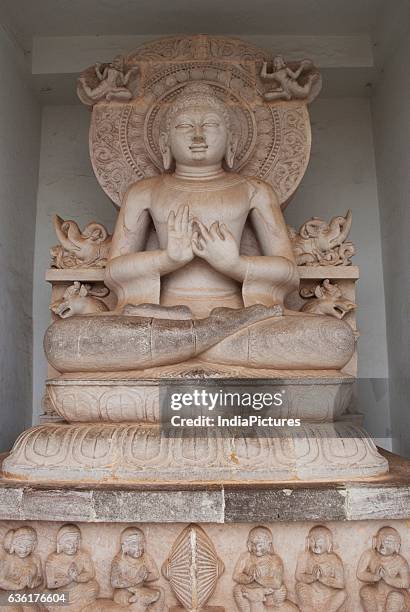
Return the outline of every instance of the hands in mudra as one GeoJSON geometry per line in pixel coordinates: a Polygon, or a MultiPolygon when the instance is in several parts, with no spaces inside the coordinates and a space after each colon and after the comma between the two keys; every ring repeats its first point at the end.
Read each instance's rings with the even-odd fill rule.
{"type": "Polygon", "coordinates": [[[190,218],[188,206],[180,206],[175,214],[172,210],[168,217],[168,235],[167,252],[169,257],[174,261],[184,264],[188,263],[196,256],[205,260],[215,269],[223,272],[235,266],[240,258],[238,246],[234,237],[225,225],[215,221],[208,229],[200,220],[190,218]]]}

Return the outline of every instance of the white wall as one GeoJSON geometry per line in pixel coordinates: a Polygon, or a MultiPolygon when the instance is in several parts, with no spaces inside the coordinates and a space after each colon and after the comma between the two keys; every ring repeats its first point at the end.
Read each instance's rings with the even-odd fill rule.
{"type": "Polygon", "coordinates": [[[395,450],[406,455],[410,455],[410,375],[409,371],[410,355],[410,157],[410,36],[407,32],[396,44],[395,48],[385,63],[375,96],[372,101],[373,119],[380,208],[383,257],[386,298],[387,331],[390,380],[390,398],[393,436],[396,440],[395,450]]]}
{"type": "Polygon", "coordinates": [[[41,114],[37,102],[27,84],[28,78],[22,53],[0,26],[0,73],[2,77],[2,86],[0,90],[0,192],[1,221],[0,226],[0,337],[1,341],[0,356],[0,407],[1,411],[0,452],[9,449],[16,437],[31,421],[32,399],[32,313],[33,264],[40,129],[41,114]]]}
{"type": "Polygon", "coordinates": [[[46,362],[43,351],[43,335],[50,321],[49,305],[51,290],[45,279],[45,273],[50,264],[49,248],[58,243],[52,224],[52,216],[57,213],[64,219],[74,219],[82,227],[89,221],[96,220],[106,225],[109,230],[113,231],[117,210],[98,185],[90,163],[88,146],[89,110],[81,105],[44,107],[43,114],[40,159],[39,186],[37,201],[36,243],[35,252],[33,310],[34,320],[33,421],[37,422],[38,415],[42,413],[41,403],[47,371],[46,362]]]}
{"type": "Polygon", "coordinates": [[[381,439],[389,436],[388,377],[384,291],[377,187],[370,106],[367,98],[341,98],[335,99],[318,99],[310,107],[312,127],[312,150],[310,164],[300,187],[285,213],[288,224],[298,227],[311,216],[317,216],[329,221],[332,216],[345,214],[349,207],[354,214],[350,238],[356,246],[357,254],[352,260],[360,268],[360,279],[357,284],[358,326],[361,335],[358,343],[359,369],[359,408],[366,416],[366,428],[385,446],[389,446],[388,441],[382,443],[381,439]]]}
{"type": "MultiPolygon", "coordinates": [[[[373,409],[371,428],[378,438],[385,435],[389,420],[384,381],[387,376],[387,364],[379,220],[370,113],[367,99],[320,99],[311,106],[313,134],[313,147],[310,165],[301,187],[286,211],[286,218],[290,224],[298,226],[314,214],[328,219],[335,215],[344,214],[349,206],[353,211],[353,225],[351,236],[359,251],[355,261],[361,268],[358,296],[360,307],[358,315],[362,337],[359,344],[360,376],[366,378],[376,378],[382,381],[377,390],[377,406],[375,407],[373,382],[364,394],[361,408],[368,412],[373,409]]],[[[97,183],[89,161],[88,140],[89,112],[80,105],[44,108],[41,153],[36,244],[34,302],[35,332],[35,365],[34,420],[41,411],[40,403],[43,392],[46,367],[42,349],[42,338],[49,321],[48,305],[50,292],[45,288],[44,273],[50,262],[48,250],[56,241],[50,218],[56,212],[64,218],[73,218],[83,224],[93,219],[103,222],[112,230],[117,212],[97,183]]]]}

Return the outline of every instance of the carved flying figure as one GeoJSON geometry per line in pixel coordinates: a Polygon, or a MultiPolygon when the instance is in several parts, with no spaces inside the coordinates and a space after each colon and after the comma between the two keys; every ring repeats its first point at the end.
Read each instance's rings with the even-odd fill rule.
{"type": "Polygon", "coordinates": [[[271,531],[265,527],[256,527],[249,532],[247,544],[248,551],[241,555],[235,567],[233,578],[236,583],[233,593],[235,602],[240,612],[262,612],[273,609],[278,612],[293,612],[300,609],[287,598],[287,590],[283,579],[284,569],[282,560],[274,551],[271,531]]]}
{"type": "Polygon", "coordinates": [[[287,227],[296,259],[298,265],[351,265],[351,258],[355,253],[355,246],[350,242],[345,242],[350,230],[352,221],[352,214],[349,209],[345,217],[341,216],[332,218],[329,224],[317,217],[313,217],[302,225],[298,233],[293,227],[287,227]]]}
{"type": "Polygon", "coordinates": [[[98,102],[105,100],[108,102],[113,101],[117,101],[122,102],[131,100],[135,94],[135,76],[138,71],[138,67],[134,66],[126,70],[122,56],[117,56],[111,63],[105,64],[96,63],[92,72],[86,70],[78,79],[77,93],[81,101],[87,105],[92,106],[98,102]]]}
{"type": "Polygon", "coordinates": [[[83,336],[83,325],[89,325],[89,318],[75,317],[68,321],[57,321],[47,330],[45,344],[48,360],[59,371],[81,370],[110,371],[139,369],[184,362],[197,357],[204,362],[260,368],[311,369],[324,368],[341,369],[353,354],[355,340],[351,328],[344,321],[283,310],[284,298],[299,286],[297,267],[278,199],[271,187],[259,179],[243,176],[231,171],[238,144],[231,108],[219,98],[210,85],[191,83],[183,87],[164,113],[159,141],[164,167],[172,172],[141,180],[130,188],[119,213],[105,274],[105,284],[118,296],[116,311],[96,318],[92,341],[98,342],[98,351],[88,344],[94,359],[72,353],[75,342],[65,343],[64,339],[83,336]],[[246,221],[251,222],[262,249],[262,256],[245,256],[240,253],[241,239],[246,221]],[[144,250],[152,222],[158,238],[158,249],[144,250]],[[128,306],[136,307],[131,313],[123,310],[128,306]],[[174,309],[172,318],[168,317],[170,308],[174,309]]]}
{"type": "Polygon", "coordinates": [[[310,60],[305,59],[299,62],[287,63],[281,55],[276,55],[273,60],[273,70],[268,73],[268,62],[263,62],[262,69],[260,75],[261,79],[272,84],[273,88],[264,93],[264,99],[268,101],[283,100],[290,100],[295,99],[312,101],[318,94],[321,88],[321,78],[319,73],[310,60]]]}
{"type": "Polygon", "coordinates": [[[62,268],[105,267],[108,257],[112,238],[108,233],[104,225],[94,222],[88,223],[83,232],[80,230],[77,223],[71,220],[65,221],[56,214],[53,220],[54,227],[58,238],[61,244],[51,248],[50,253],[52,257],[52,267],[62,268]]]}
{"type": "Polygon", "coordinates": [[[385,526],[381,528],[373,538],[372,548],[364,552],[360,559],[357,570],[357,579],[366,584],[360,588],[360,597],[363,608],[366,612],[410,612],[410,569],[407,560],[400,554],[401,544],[401,536],[395,528],[385,526]]]}
{"type": "Polygon", "coordinates": [[[56,550],[47,557],[45,569],[47,588],[56,593],[68,593],[69,604],[64,606],[66,612],[80,612],[96,601],[99,590],[99,585],[95,578],[95,568],[90,555],[81,548],[81,531],[75,524],[65,524],[58,530],[56,541],[56,550]]]}
{"type": "Polygon", "coordinates": [[[313,314],[333,316],[338,319],[342,319],[347,313],[357,308],[356,304],[350,300],[344,297],[340,288],[337,283],[332,284],[329,279],[325,279],[322,283],[317,285],[314,291],[303,288],[299,291],[302,298],[313,298],[305,303],[301,308],[301,312],[305,312],[313,314]]]}
{"type": "Polygon", "coordinates": [[[90,284],[84,284],[76,281],[64,291],[63,297],[57,300],[50,305],[51,310],[62,319],[71,317],[75,315],[86,315],[100,313],[108,311],[106,304],[100,299],[108,295],[110,290],[105,287],[97,288],[92,289],[90,284]]]}
{"type": "Polygon", "coordinates": [[[299,556],[296,571],[296,592],[299,605],[302,612],[346,612],[346,595],[343,564],[339,556],[333,552],[333,539],[331,531],[326,526],[315,526],[310,530],[306,540],[306,550],[299,556]]]}
{"type": "MultiPolygon", "coordinates": [[[[5,553],[0,559],[0,589],[11,591],[32,590],[41,588],[43,584],[43,575],[41,561],[39,556],[35,552],[37,544],[37,533],[32,527],[20,527],[17,529],[8,531],[4,537],[3,546],[5,553]]],[[[43,608],[36,604],[31,606],[17,605],[6,606],[9,612],[40,612],[43,608]]]]}

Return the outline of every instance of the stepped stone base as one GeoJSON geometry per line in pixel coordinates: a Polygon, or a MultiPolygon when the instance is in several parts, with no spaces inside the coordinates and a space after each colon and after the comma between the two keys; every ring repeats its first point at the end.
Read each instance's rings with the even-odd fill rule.
{"type": "Polygon", "coordinates": [[[362,428],[345,422],[302,425],[298,427],[283,427],[275,430],[275,437],[263,437],[267,430],[261,429],[261,437],[248,437],[237,428],[222,436],[209,429],[206,437],[199,437],[194,429],[189,438],[174,430],[168,435],[157,425],[96,423],[90,424],[43,424],[23,432],[16,442],[11,453],[3,463],[5,478],[26,480],[30,482],[59,482],[75,483],[92,482],[109,483],[164,482],[213,482],[234,481],[264,482],[353,478],[378,476],[388,472],[388,462],[378,452],[373,442],[362,428]]]}
{"type": "MultiPolygon", "coordinates": [[[[364,610],[360,595],[365,584],[357,577],[357,568],[363,555],[370,553],[374,536],[387,525],[401,542],[400,553],[403,565],[410,561],[410,537],[408,527],[410,516],[410,461],[382,452],[391,465],[390,473],[384,476],[353,481],[270,484],[160,485],[144,484],[122,486],[116,485],[29,484],[0,478],[0,517],[1,523],[0,546],[5,542],[6,534],[28,526],[36,532],[37,540],[34,554],[44,575],[52,565],[59,567],[59,558],[55,553],[62,526],[68,523],[75,524],[81,535],[80,547],[83,561],[86,557],[94,568],[98,592],[92,610],[121,610],[113,604],[114,591],[111,582],[113,560],[119,553],[124,530],[132,526],[141,530],[145,538],[145,548],[158,570],[158,578],[147,584],[148,589],[158,589],[164,596],[164,611],[189,610],[178,603],[173,586],[161,570],[176,551],[182,551],[182,560],[189,567],[193,533],[207,545],[201,549],[206,556],[197,558],[214,577],[213,568],[217,562],[221,568],[208,602],[201,608],[201,612],[233,612],[237,610],[234,573],[239,559],[246,555],[249,535],[253,528],[263,526],[272,537],[274,553],[283,563],[283,584],[286,589],[286,600],[278,610],[308,610],[299,595],[296,571],[301,558],[306,554],[306,540],[313,527],[326,528],[333,552],[327,561],[343,567],[344,573],[343,594],[348,612],[364,610]]],[[[15,560],[13,552],[5,557],[17,576],[31,560],[15,560]]],[[[74,612],[81,612],[87,609],[80,601],[64,609],[74,612]]],[[[87,594],[97,590],[91,580],[87,584],[87,594]]],[[[397,561],[396,552],[392,558],[392,568],[397,561]]],[[[406,596],[406,590],[399,590],[398,595],[406,596]]],[[[65,571],[62,558],[61,572],[65,571]]],[[[323,612],[327,608],[316,607],[323,612]]]]}

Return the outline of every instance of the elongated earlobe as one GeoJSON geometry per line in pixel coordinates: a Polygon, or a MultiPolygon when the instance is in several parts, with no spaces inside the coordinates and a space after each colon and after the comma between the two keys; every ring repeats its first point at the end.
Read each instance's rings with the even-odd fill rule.
{"type": "Polygon", "coordinates": [[[225,160],[228,167],[228,168],[232,169],[233,168],[235,156],[237,148],[237,140],[232,137],[228,140],[226,151],[225,154],[225,160]]]}
{"type": "Polygon", "coordinates": [[[172,154],[168,142],[168,134],[165,132],[161,132],[159,139],[159,145],[162,156],[163,164],[165,170],[169,170],[171,168],[173,159],[172,158],[172,154]]]}

